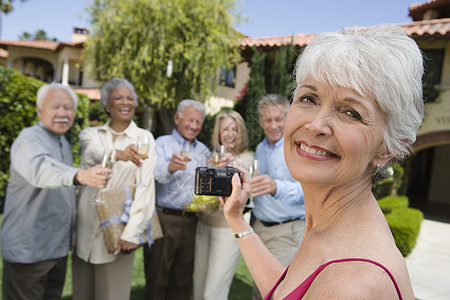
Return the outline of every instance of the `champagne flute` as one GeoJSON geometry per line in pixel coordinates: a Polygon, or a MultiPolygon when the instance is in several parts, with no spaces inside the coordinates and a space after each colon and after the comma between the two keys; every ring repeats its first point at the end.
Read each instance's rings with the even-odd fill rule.
{"type": "MultiPolygon", "coordinates": [[[[116,160],[116,153],[114,150],[110,152],[105,151],[102,158],[101,166],[104,168],[112,169],[114,164],[116,160]]],[[[104,203],[102,199],[101,198],[102,189],[98,189],[97,195],[91,201],[92,204],[97,205],[103,205],[104,203]]]]}
{"type": "Polygon", "coordinates": [[[224,157],[226,153],[226,146],[222,145],[218,146],[215,146],[212,155],[212,159],[213,157],[214,163],[216,168],[219,167],[220,159],[224,157]]]}
{"type": "Polygon", "coordinates": [[[183,158],[186,163],[189,161],[190,157],[190,153],[191,145],[189,141],[184,141],[182,148],[182,151],[181,149],[180,154],[183,158]]]}
{"type": "MultiPolygon", "coordinates": [[[[255,159],[252,166],[249,167],[249,177],[250,179],[254,178],[258,176],[260,171],[259,167],[259,163],[258,160],[255,159]]],[[[249,198],[249,202],[246,206],[249,208],[253,208],[254,207],[254,203],[252,194],[250,192],[249,198]]]]}
{"type": "MultiPolygon", "coordinates": [[[[149,142],[149,137],[147,136],[139,136],[137,140],[137,146],[139,153],[139,154],[143,160],[147,159],[148,158],[149,142]]],[[[136,185],[136,187],[148,187],[142,181],[142,176],[143,170],[142,172],[142,167],[140,167],[140,172],[139,181],[136,185]]]]}
{"type": "Polygon", "coordinates": [[[253,163],[253,169],[251,177],[252,175],[252,179],[253,178],[258,176],[260,172],[259,164],[258,160],[255,159],[253,163]]]}

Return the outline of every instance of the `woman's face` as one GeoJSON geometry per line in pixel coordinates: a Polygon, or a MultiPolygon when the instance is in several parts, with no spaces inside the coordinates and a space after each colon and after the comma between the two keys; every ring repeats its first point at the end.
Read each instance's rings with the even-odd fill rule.
{"type": "Polygon", "coordinates": [[[237,137],[238,133],[237,124],[235,120],[233,118],[226,116],[221,119],[219,128],[219,132],[220,140],[222,145],[226,146],[228,151],[233,151],[236,147],[237,137]]]}
{"type": "Polygon", "coordinates": [[[133,99],[133,95],[129,88],[122,86],[117,86],[111,93],[106,108],[110,115],[112,121],[117,122],[115,121],[130,122],[134,114],[136,105],[133,99]]]}
{"type": "Polygon", "coordinates": [[[376,164],[384,165],[390,157],[384,146],[384,139],[385,121],[375,102],[370,99],[364,98],[351,89],[347,88],[334,88],[330,84],[321,82],[312,78],[307,78],[300,87],[292,103],[288,113],[285,129],[285,156],[287,164],[293,177],[303,183],[335,185],[352,184],[369,179],[376,164]]]}

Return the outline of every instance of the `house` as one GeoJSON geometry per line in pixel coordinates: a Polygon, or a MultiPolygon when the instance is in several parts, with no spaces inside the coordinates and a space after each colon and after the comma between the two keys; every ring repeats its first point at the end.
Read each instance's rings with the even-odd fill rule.
{"type": "Polygon", "coordinates": [[[45,41],[33,40],[0,40],[0,47],[5,48],[0,50],[0,63],[10,68],[18,70],[25,75],[33,77],[45,82],[60,82],[66,85],[69,85],[78,93],[86,94],[90,99],[95,100],[100,99],[100,94],[98,89],[99,83],[89,79],[83,71],[83,67],[81,57],[84,41],[88,38],[89,31],[85,28],[81,27],[75,27],[72,34],[72,42],[66,42],[45,41]]]}
{"type": "Polygon", "coordinates": [[[408,177],[408,195],[411,202],[411,206],[416,207],[423,211],[427,217],[450,221],[450,185],[448,181],[450,177],[450,66],[450,0],[433,0],[422,4],[411,5],[409,9],[413,22],[403,26],[409,35],[414,38],[426,57],[426,68],[429,75],[424,78],[430,84],[438,88],[440,92],[436,100],[429,98],[426,104],[426,114],[424,122],[419,130],[417,139],[414,145],[415,156],[406,172],[408,177]]]}
{"type": "MultiPolygon", "coordinates": [[[[414,150],[416,154],[410,161],[406,171],[408,182],[408,195],[412,206],[421,209],[427,217],[450,221],[450,185],[447,180],[450,176],[450,34],[450,0],[432,0],[422,4],[414,4],[408,8],[413,22],[401,25],[410,36],[414,38],[426,57],[427,76],[426,81],[438,97],[427,96],[426,117],[419,131],[414,150]]],[[[71,85],[77,93],[84,93],[91,99],[99,99],[99,84],[89,79],[83,71],[81,52],[83,45],[89,33],[86,28],[75,27],[72,42],[20,41],[12,41],[0,40],[0,64],[19,70],[23,73],[48,82],[56,81],[71,85]]],[[[251,38],[240,39],[240,44],[243,61],[232,70],[222,70],[222,81],[216,93],[206,104],[210,113],[215,113],[220,107],[232,105],[248,80],[250,72],[249,64],[253,46],[272,54],[279,50],[281,46],[292,42],[297,50],[308,44],[314,34],[298,34],[291,36],[286,36],[251,38]]]]}
{"type": "MultiPolygon", "coordinates": [[[[417,139],[413,147],[415,154],[409,161],[405,177],[408,182],[407,196],[408,196],[412,207],[418,208],[425,213],[426,217],[450,222],[450,185],[448,181],[450,177],[450,43],[450,0],[432,0],[425,3],[411,5],[409,9],[413,22],[401,25],[409,35],[414,38],[426,58],[426,75],[424,79],[438,94],[437,98],[428,93],[424,93],[426,100],[426,115],[423,123],[418,133],[417,139]]],[[[257,38],[245,38],[240,41],[242,55],[246,61],[239,67],[249,73],[246,69],[251,58],[251,48],[255,46],[270,55],[279,50],[282,45],[286,45],[292,42],[297,50],[307,45],[315,34],[297,34],[292,36],[263,37],[257,38]]],[[[239,87],[233,90],[229,89],[228,94],[235,96],[239,94],[239,87]]],[[[237,78],[237,87],[242,86],[237,78]]]]}

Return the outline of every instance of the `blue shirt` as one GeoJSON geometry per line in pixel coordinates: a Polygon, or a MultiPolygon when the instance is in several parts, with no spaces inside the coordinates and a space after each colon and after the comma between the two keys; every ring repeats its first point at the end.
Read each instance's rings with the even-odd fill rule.
{"type": "Polygon", "coordinates": [[[186,170],[178,170],[173,173],[168,172],[168,167],[171,158],[174,153],[179,154],[182,149],[183,144],[185,140],[176,129],[169,135],[160,136],[156,140],[156,145],[157,159],[154,172],[156,185],[156,205],[172,209],[183,210],[184,205],[192,202],[192,197],[194,193],[195,175],[195,167],[206,166],[206,159],[210,152],[208,148],[202,143],[196,139],[192,145],[190,151],[190,160],[187,164],[186,170]]]}
{"type": "Polygon", "coordinates": [[[260,167],[260,175],[266,174],[276,181],[277,187],[276,195],[267,194],[254,198],[255,204],[253,210],[254,216],[258,219],[267,222],[281,222],[293,219],[304,219],[305,215],[304,202],[304,194],[300,183],[291,176],[285,161],[284,154],[284,137],[277,141],[274,145],[270,145],[266,137],[257,147],[255,153],[255,158],[258,162],[260,167]]]}

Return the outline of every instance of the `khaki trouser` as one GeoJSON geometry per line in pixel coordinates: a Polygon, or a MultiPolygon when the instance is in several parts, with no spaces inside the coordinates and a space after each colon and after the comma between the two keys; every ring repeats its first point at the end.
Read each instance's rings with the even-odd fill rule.
{"type": "Polygon", "coordinates": [[[133,271],[134,251],[126,255],[120,253],[115,261],[103,264],[95,264],[87,263],[73,254],[72,259],[73,289],[73,300],[86,300],[90,299],[101,300],[124,300],[129,299],[130,295],[132,275],[133,271]]]}
{"type": "MultiPolygon", "coordinates": [[[[256,219],[254,225],[254,229],[264,244],[277,259],[286,267],[287,267],[298,250],[302,239],[305,227],[305,220],[297,220],[286,223],[268,227],[264,226],[260,221],[256,219]]],[[[262,298],[254,282],[253,286],[252,295],[252,300],[261,300],[262,298]]]]}

